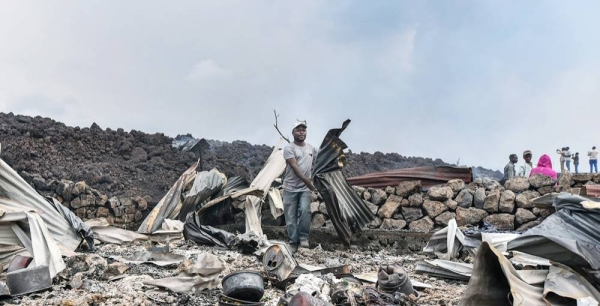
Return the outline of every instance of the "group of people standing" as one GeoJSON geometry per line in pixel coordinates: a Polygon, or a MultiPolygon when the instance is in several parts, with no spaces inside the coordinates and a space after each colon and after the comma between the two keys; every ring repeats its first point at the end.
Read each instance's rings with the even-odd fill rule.
{"type": "MultiPolygon", "coordinates": [[[[524,177],[529,177],[535,174],[541,174],[557,180],[557,173],[552,168],[551,158],[546,153],[539,158],[536,168],[531,161],[532,157],[532,153],[529,149],[523,152],[523,157],[524,161],[521,165],[517,165],[518,161],[518,156],[512,153],[509,157],[509,163],[504,168],[504,176],[500,183],[504,184],[509,179],[519,176],[524,177]]],[[[564,172],[565,168],[570,172],[571,161],[573,162],[575,173],[578,173],[579,159],[579,154],[577,151],[574,156],[571,153],[569,147],[564,147],[556,152],[560,155],[561,173],[564,172]]],[[[595,146],[588,153],[590,169],[590,173],[594,172],[598,172],[597,166],[598,152],[595,146]]]]}

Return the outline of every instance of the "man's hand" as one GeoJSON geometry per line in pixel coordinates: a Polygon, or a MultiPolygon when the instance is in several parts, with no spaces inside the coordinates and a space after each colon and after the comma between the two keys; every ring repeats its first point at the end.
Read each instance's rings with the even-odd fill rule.
{"type": "Polygon", "coordinates": [[[317,191],[314,185],[312,180],[310,179],[308,179],[307,182],[305,182],[308,188],[312,191],[317,191]]]}

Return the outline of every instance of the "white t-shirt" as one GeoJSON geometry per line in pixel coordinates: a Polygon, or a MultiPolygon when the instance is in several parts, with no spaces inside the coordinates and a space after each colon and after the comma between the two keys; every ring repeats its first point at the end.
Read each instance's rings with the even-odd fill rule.
{"type": "MultiPolygon", "coordinates": [[[[299,168],[305,177],[311,178],[312,174],[312,168],[313,162],[316,158],[317,152],[313,146],[307,143],[303,146],[299,146],[293,143],[289,143],[284,149],[283,156],[285,160],[292,158],[296,159],[299,168]]],[[[283,189],[290,192],[296,192],[311,191],[304,182],[300,180],[289,164],[286,164],[286,168],[283,183],[283,189]]]]}

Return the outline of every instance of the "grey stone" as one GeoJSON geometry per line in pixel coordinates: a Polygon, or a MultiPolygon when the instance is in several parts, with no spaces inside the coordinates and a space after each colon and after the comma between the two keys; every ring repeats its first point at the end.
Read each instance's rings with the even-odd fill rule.
{"type": "Polygon", "coordinates": [[[77,209],[82,207],[82,203],[80,197],[75,197],[70,203],[70,207],[73,209],[77,209]]]}
{"type": "Polygon", "coordinates": [[[118,261],[115,261],[107,266],[106,270],[104,271],[103,278],[108,279],[112,277],[119,276],[123,274],[129,269],[128,265],[118,261]]]}
{"type": "Polygon", "coordinates": [[[523,224],[516,229],[516,231],[521,232],[527,231],[527,230],[535,227],[542,223],[542,221],[536,220],[534,221],[528,222],[524,224],[523,224]]]}
{"type": "Polygon", "coordinates": [[[414,181],[406,181],[399,183],[396,187],[396,195],[401,196],[399,197],[407,198],[412,194],[417,192],[421,192],[422,187],[421,186],[421,182],[420,180],[416,180],[414,181]]]}
{"type": "Polygon", "coordinates": [[[472,207],[468,208],[457,207],[456,212],[456,217],[457,225],[460,226],[471,225],[476,224],[486,217],[488,215],[485,210],[472,207]]]}
{"type": "Polygon", "coordinates": [[[444,202],[444,203],[449,209],[453,211],[457,209],[458,204],[457,202],[451,199],[449,199],[444,202]]]}
{"type": "Polygon", "coordinates": [[[473,201],[474,207],[478,208],[483,209],[485,198],[486,196],[485,189],[480,187],[475,190],[474,197],[473,201]]]}
{"type": "Polygon", "coordinates": [[[352,186],[352,188],[356,191],[359,196],[363,196],[362,195],[366,190],[366,188],[359,186],[352,186]]]}
{"type": "Polygon", "coordinates": [[[449,187],[431,187],[428,192],[429,199],[434,200],[441,201],[445,201],[452,198],[454,194],[451,188],[449,187]]]}
{"type": "Polygon", "coordinates": [[[449,180],[444,186],[450,187],[455,195],[463,189],[465,188],[465,184],[463,180],[459,179],[452,179],[454,180],[449,180]]]}
{"type": "Polygon", "coordinates": [[[422,193],[415,193],[408,197],[409,206],[414,207],[420,207],[423,203],[424,202],[422,193]]]}
{"type": "Polygon", "coordinates": [[[81,198],[81,206],[87,207],[88,206],[94,206],[95,204],[95,198],[93,195],[89,194],[84,194],[79,196],[80,200],[81,198]]]}
{"type": "Polygon", "coordinates": [[[513,213],[515,206],[515,195],[512,191],[508,190],[504,190],[506,191],[503,191],[500,198],[499,207],[499,211],[502,212],[509,213],[513,213]]]}
{"type": "Polygon", "coordinates": [[[376,205],[383,205],[387,199],[388,197],[387,193],[383,190],[379,189],[374,189],[370,188],[369,191],[371,194],[371,202],[376,205]]]}
{"type": "Polygon", "coordinates": [[[540,194],[541,195],[549,194],[554,192],[554,187],[552,186],[543,186],[538,189],[538,191],[540,194]]]}
{"type": "Polygon", "coordinates": [[[447,211],[440,214],[440,215],[435,218],[435,223],[439,225],[446,226],[448,226],[449,221],[453,219],[456,219],[456,214],[453,212],[447,211]]]}
{"type": "Polygon", "coordinates": [[[311,228],[319,228],[324,226],[326,222],[326,220],[325,215],[324,215],[320,213],[316,213],[314,214],[313,214],[311,222],[311,228]]]}
{"type": "Polygon", "coordinates": [[[409,225],[409,230],[419,232],[423,232],[427,233],[432,231],[434,227],[434,222],[427,216],[423,218],[416,221],[411,222],[409,225]]]}
{"type": "Polygon", "coordinates": [[[371,199],[371,193],[368,191],[366,191],[362,193],[362,198],[367,201],[370,201],[371,199]]]}
{"type": "Polygon", "coordinates": [[[536,216],[545,218],[551,215],[555,212],[554,208],[549,208],[549,209],[534,207],[532,210],[532,211],[536,216]]]}
{"type": "Polygon", "coordinates": [[[514,230],[514,226],[515,216],[511,214],[510,214],[502,213],[504,214],[499,214],[489,215],[488,217],[484,218],[484,221],[489,223],[497,228],[498,230],[503,231],[510,231],[514,230]]]}
{"type": "Polygon", "coordinates": [[[411,222],[423,217],[423,214],[421,208],[409,207],[401,207],[401,211],[404,218],[407,222],[407,223],[411,223],[411,222]]]}
{"type": "Polygon", "coordinates": [[[519,226],[530,221],[532,221],[536,219],[537,218],[534,213],[526,209],[520,208],[518,208],[515,214],[515,217],[516,225],[519,226]]]}
{"type": "Polygon", "coordinates": [[[390,195],[384,205],[381,206],[378,211],[377,214],[381,219],[391,218],[401,205],[402,198],[396,195],[390,195]]]}
{"type": "Polygon", "coordinates": [[[474,197],[470,190],[468,189],[464,189],[459,192],[459,193],[455,200],[458,204],[458,206],[465,208],[468,208],[472,206],[474,197]]]}
{"type": "Polygon", "coordinates": [[[395,187],[389,186],[388,185],[385,189],[385,192],[389,195],[394,195],[396,191],[395,187]]]}
{"type": "Polygon", "coordinates": [[[379,206],[376,205],[370,202],[366,201],[364,201],[367,206],[371,211],[374,214],[372,215],[377,215],[378,209],[379,211],[379,206]]]}
{"type": "Polygon", "coordinates": [[[42,177],[38,175],[34,175],[32,182],[36,190],[44,191],[49,190],[48,186],[45,179],[42,177]]]}
{"type": "Polygon", "coordinates": [[[84,181],[80,181],[80,182],[75,183],[71,190],[72,196],[78,196],[82,194],[87,193],[90,189],[84,181]]]}
{"type": "Polygon", "coordinates": [[[383,221],[382,219],[376,216],[367,226],[369,228],[374,229],[378,228],[382,225],[383,221]]]}
{"type": "Polygon", "coordinates": [[[135,147],[131,152],[131,157],[130,161],[134,163],[146,162],[148,159],[148,155],[146,151],[143,148],[139,147],[135,147]]]}
{"type": "Polygon", "coordinates": [[[121,204],[118,198],[116,197],[112,197],[107,201],[106,205],[110,208],[114,208],[113,209],[117,207],[121,206],[121,204]]]}
{"type": "Polygon", "coordinates": [[[492,179],[488,177],[484,178],[483,177],[482,183],[484,187],[488,190],[495,190],[500,188],[501,186],[499,182],[492,179]]]}
{"type": "Polygon", "coordinates": [[[516,177],[509,180],[505,183],[505,188],[516,193],[522,192],[529,189],[530,185],[528,178],[524,177],[516,177]]]}
{"type": "Polygon", "coordinates": [[[385,219],[384,219],[382,223],[380,228],[383,229],[403,229],[407,224],[405,220],[385,219]]]}
{"type": "Polygon", "coordinates": [[[538,189],[545,186],[550,186],[554,185],[555,181],[550,177],[543,175],[539,174],[535,174],[528,179],[531,186],[532,186],[537,189],[538,189]]]}
{"type": "Polygon", "coordinates": [[[515,202],[518,208],[533,208],[532,200],[540,196],[540,195],[537,191],[529,190],[519,194],[515,197],[515,202]]]}
{"type": "Polygon", "coordinates": [[[318,202],[311,202],[310,205],[310,209],[311,213],[314,213],[319,211],[319,207],[320,203],[318,202]]]}
{"type": "Polygon", "coordinates": [[[423,208],[426,212],[429,217],[433,219],[445,211],[449,208],[443,203],[436,201],[432,201],[428,200],[423,203],[423,208]]]}
{"type": "Polygon", "coordinates": [[[326,203],[324,202],[320,202],[319,207],[319,212],[326,215],[329,215],[327,210],[326,203]]]}
{"type": "Polygon", "coordinates": [[[500,191],[498,190],[494,190],[489,193],[487,197],[485,197],[484,202],[483,209],[489,213],[493,213],[498,212],[499,206],[500,195],[500,191]]]}
{"type": "Polygon", "coordinates": [[[558,186],[563,186],[569,188],[570,188],[573,176],[566,168],[565,171],[562,173],[561,174],[558,181],[558,186]]]}

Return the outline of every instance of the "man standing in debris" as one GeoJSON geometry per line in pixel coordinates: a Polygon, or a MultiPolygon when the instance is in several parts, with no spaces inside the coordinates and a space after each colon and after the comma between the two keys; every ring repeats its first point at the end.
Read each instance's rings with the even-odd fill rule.
{"type": "Polygon", "coordinates": [[[309,244],[308,240],[311,223],[311,213],[310,209],[311,197],[311,191],[315,190],[311,177],[313,161],[316,157],[317,151],[313,146],[305,142],[307,126],[306,121],[299,121],[294,124],[292,131],[294,141],[284,148],[283,156],[286,161],[286,168],[283,183],[283,195],[284,211],[287,230],[289,238],[289,243],[293,253],[296,251],[299,245],[304,248],[308,248],[309,244]]]}
{"type": "Polygon", "coordinates": [[[504,176],[502,180],[501,179],[501,184],[503,185],[510,179],[514,178],[516,175],[516,171],[515,166],[518,161],[518,158],[516,154],[511,154],[509,157],[509,162],[504,168],[504,176]]]}
{"type": "Polygon", "coordinates": [[[529,150],[527,150],[523,152],[524,163],[520,166],[517,175],[522,177],[526,177],[528,178],[533,168],[533,165],[531,161],[532,157],[532,152],[529,150]]]}

